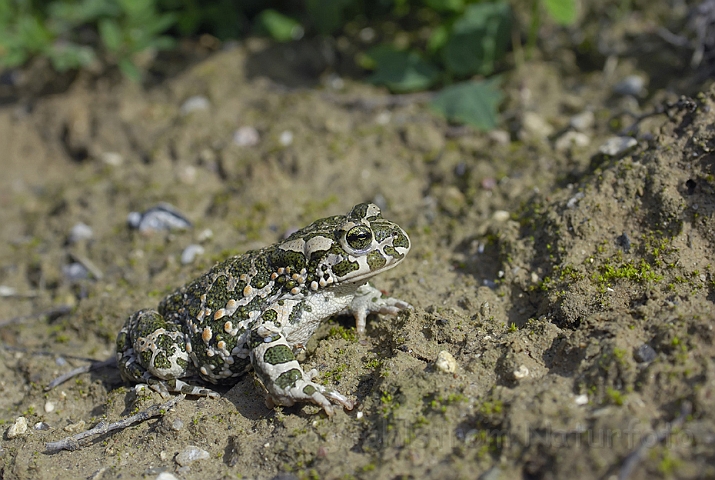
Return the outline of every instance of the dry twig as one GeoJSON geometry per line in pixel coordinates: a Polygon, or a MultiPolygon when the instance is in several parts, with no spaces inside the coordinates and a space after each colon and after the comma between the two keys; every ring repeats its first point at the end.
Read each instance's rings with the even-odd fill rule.
{"type": "Polygon", "coordinates": [[[126,428],[135,423],[145,421],[153,417],[162,416],[179,402],[185,398],[185,394],[181,394],[172,398],[163,404],[157,405],[156,404],[141,412],[114,423],[108,424],[104,421],[100,421],[95,427],[91,429],[55,442],[49,442],[45,444],[46,450],[51,453],[63,450],[77,450],[82,447],[82,441],[91,436],[104,434],[114,430],[126,428]]]}

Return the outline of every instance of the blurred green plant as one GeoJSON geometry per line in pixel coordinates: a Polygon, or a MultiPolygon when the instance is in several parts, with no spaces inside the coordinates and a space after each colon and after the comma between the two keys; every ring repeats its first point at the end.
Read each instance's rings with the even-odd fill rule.
{"type": "Polygon", "coordinates": [[[172,47],[175,41],[167,35],[184,36],[208,33],[222,40],[239,37],[250,32],[266,34],[278,42],[288,42],[311,34],[334,35],[337,42],[354,37],[354,47],[375,42],[376,46],[357,54],[358,65],[371,72],[367,80],[399,94],[439,88],[431,107],[451,121],[471,124],[486,131],[497,126],[497,108],[502,98],[497,82],[491,76],[507,67],[504,58],[514,38],[521,38],[521,32],[514,32],[511,3],[516,8],[531,8],[526,35],[527,54],[534,48],[544,16],[559,25],[572,25],[576,18],[576,0],[305,0],[298,2],[271,0],[78,0],[0,0],[0,67],[20,66],[35,56],[45,56],[59,72],[94,65],[117,66],[127,77],[138,80],[141,76],[140,58],[145,54],[172,47]],[[370,30],[371,40],[358,39],[359,32],[370,30]]]}
{"type": "Polygon", "coordinates": [[[142,73],[135,63],[137,54],[172,48],[175,40],[162,34],[175,22],[174,14],[157,12],[154,2],[142,0],[93,0],[44,2],[43,8],[35,7],[30,1],[0,0],[0,67],[15,67],[23,64],[34,56],[45,56],[50,60],[54,68],[59,71],[87,67],[98,60],[107,65],[115,65],[128,77],[139,81],[142,73]]]}

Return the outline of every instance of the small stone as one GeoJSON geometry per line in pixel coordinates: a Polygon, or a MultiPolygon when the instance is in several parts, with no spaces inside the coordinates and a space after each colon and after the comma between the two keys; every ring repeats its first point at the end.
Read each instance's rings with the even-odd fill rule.
{"type": "Polygon", "coordinates": [[[371,43],[376,37],[376,33],[374,29],[370,27],[366,27],[361,30],[360,31],[358,35],[361,41],[365,43],[371,43]]]}
{"type": "Polygon", "coordinates": [[[599,147],[599,152],[602,154],[615,157],[621,155],[638,144],[637,140],[631,137],[625,136],[615,136],[610,138],[599,147]]]}
{"type": "Polygon", "coordinates": [[[576,396],[574,400],[575,404],[579,406],[585,405],[588,404],[589,398],[588,400],[588,395],[584,394],[579,394],[581,395],[576,396]]]}
{"type": "Polygon", "coordinates": [[[184,102],[180,108],[180,112],[182,116],[188,115],[190,113],[199,110],[207,110],[210,106],[210,102],[206,97],[202,96],[193,96],[184,101],[184,102]]]}
{"type": "Polygon", "coordinates": [[[655,350],[651,346],[647,344],[643,344],[636,348],[633,354],[636,361],[640,363],[647,363],[651,362],[656,358],[657,354],[655,350]]]}
{"type": "Polygon", "coordinates": [[[89,276],[89,271],[81,263],[77,262],[72,263],[67,265],[62,266],[62,272],[65,279],[71,282],[87,279],[89,276]]]}
{"type": "Polygon", "coordinates": [[[16,418],[16,422],[7,430],[7,438],[12,439],[25,434],[27,430],[28,426],[26,418],[22,416],[16,418]]]}
{"type": "Polygon", "coordinates": [[[493,142],[500,145],[508,145],[511,140],[510,133],[505,130],[492,130],[487,133],[488,138],[493,142]]]}
{"type": "Polygon", "coordinates": [[[178,168],[176,173],[177,179],[181,182],[186,185],[191,185],[195,184],[196,179],[198,171],[193,165],[185,165],[178,168]]]}
{"type": "Polygon", "coordinates": [[[526,378],[529,376],[529,370],[525,365],[521,365],[512,373],[514,378],[514,379],[519,380],[526,378]]]}
{"type": "Polygon", "coordinates": [[[72,227],[69,234],[68,239],[69,243],[76,243],[92,239],[93,235],[93,231],[91,227],[81,222],[79,222],[72,227]]]}
{"type": "Polygon", "coordinates": [[[585,133],[573,131],[568,131],[562,135],[555,141],[554,146],[555,150],[561,152],[567,151],[573,148],[584,147],[588,146],[592,139],[585,133]]]}
{"type": "Polygon", "coordinates": [[[254,127],[249,126],[245,126],[238,129],[234,134],[233,138],[233,142],[237,145],[243,147],[249,147],[256,146],[260,141],[260,136],[258,132],[254,127]]]}
{"type": "Polygon", "coordinates": [[[196,461],[201,460],[209,459],[210,457],[208,452],[198,447],[190,445],[186,447],[183,451],[178,454],[175,459],[176,463],[183,467],[187,466],[196,461]]]}
{"type": "Polygon", "coordinates": [[[130,212],[127,218],[127,222],[131,228],[139,230],[142,233],[148,234],[160,231],[185,230],[192,228],[192,223],[174,207],[167,203],[162,203],[150,208],[142,213],[138,212],[130,212]]]}
{"type": "Polygon", "coordinates": [[[115,167],[121,166],[124,162],[124,158],[120,153],[116,152],[102,152],[99,157],[104,164],[109,165],[115,167]]]}
{"type": "Polygon", "coordinates": [[[86,424],[84,420],[80,420],[80,421],[73,424],[68,425],[63,428],[64,431],[71,433],[76,433],[84,431],[85,429],[86,424]]]}
{"type": "Polygon", "coordinates": [[[156,478],[156,480],[178,480],[178,477],[169,472],[161,472],[156,478]]]}
{"type": "Polygon", "coordinates": [[[507,211],[502,210],[498,210],[493,213],[492,218],[494,220],[501,223],[507,221],[510,217],[510,213],[507,211]]]}
{"type": "Polygon", "coordinates": [[[537,113],[528,111],[524,113],[522,121],[522,127],[527,136],[538,138],[546,138],[553,133],[553,127],[537,113]]]}
{"type": "Polygon", "coordinates": [[[183,429],[184,425],[183,421],[182,420],[177,418],[178,419],[173,420],[171,424],[171,428],[176,431],[179,431],[183,429]]]}
{"type": "Polygon", "coordinates": [[[645,80],[643,77],[636,75],[630,75],[619,82],[614,86],[613,91],[617,94],[625,96],[632,96],[637,97],[642,96],[645,91],[645,80]]]}
{"type": "Polygon", "coordinates": [[[196,257],[203,254],[205,250],[201,245],[195,244],[191,244],[184,249],[181,255],[181,264],[186,265],[193,263],[196,257]]]}
{"type": "Polygon", "coordinates": [[[290,146],[293,142],[294,136],[292,132],[288,130],[281,132],[279,139],[280,144],[285,147],[290,146]]]}
{"type": "Polygon", "coordinates": [[[55,406],[54,402],[48,400],[45,404],[44,407],[45,412],[48,413],[49,413],[55,410],[55,406]]]}
{"type": "Polygon", "coordinates": [[[46,431],[51,429],[50,425],[44,422],[37,422],[33,427],[35,430],[40,431],[46,431]]]}
{"type": "Polygon", "coordinates": [[[624,232],[624,233],[616,238],[616,243],[623,248],[624,252],[629,253],[630,251],[631,245],[631,241],[628,235],[624,232]]]}
{"type": "Polygon", "coordinates": [[[211,229],[207,228],[203,230],[197,235],[197,241],[200,242],[204,242],[212,238],[213,236],[213,232],[211,229]]]}
{"type": "Polygon", "coordinates": [[[438,354],[435,364],[438,369],[446,373],[452,373],[456,372],[457,368],[457,363],[454,357],[450,353],[445,350],[441,350],[438,354]]]}
{"type": "Polygon", "coordinates": [[[582,112],[571,117],[569,123],[572,128],[581,132],[585,131],[589,129],[594,126],[595,120],[595,116],[593,112],[588,110],[582,112]]]}
{"type": "Polygon", "coordinates": [[[570,209],[574,208],[578,203],[578,202],[586,196],[583,192],[578,192],[577,194],[570,198],[567,202],[566,207],[570,209]]]}
{"type": "Polygon", "coordinates": [[[375,118],[375,122],[380,125],[386,125],[390,123],[392,115],[391,112],[387,111],[383,111],[378,114],[375,118]]]}
{"type": "Polygon", "coordinates": [[[530,277],[530,279],[533,284],[537,284],[540,280],[540,278],[538,274],[534,272],[531,272],[530,277]]]}
{"type": "Polygon", "coordinates": [[[11,297],[17,295],[17,291],[15,288],[8,286],[4,285],[0,285],[0,297],[11,297]]]}

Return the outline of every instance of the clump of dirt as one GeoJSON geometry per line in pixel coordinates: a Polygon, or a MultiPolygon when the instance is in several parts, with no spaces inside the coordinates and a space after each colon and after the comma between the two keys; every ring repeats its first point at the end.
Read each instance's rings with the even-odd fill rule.
{"type": "Polygon", "coordinates": [[[0,318],[13,320],[2,327],[0,419],[8,426],[25,416],[31,429],[2,443],[2,478],[139,477],[171,472],[182,478],[256,477],[469,478],[602,478],[632,467],[631,478],[711,476],[715,381],[712,322],[713,280],[713,94],[672,103],[663,114],[643,120],[635,148],[615,158],[597,154],[599,145],[612,133],[609,126],[653,105],[612,95],[607,87],[635,71],[628,62],[572,81],[562,75],[576,66],[535,62],[505,81],[513,130],[485,133],[453,128],[418,102],[396,102],[379,90],[348,81],[344,92],[278,88],[258,71],[271,51],[249,46],[220,52],[152,90],[122,82],[76,83],[69,92],[0,110],[0,137],[6,147],[0,189],[0,284],[3,288],[0,318]],[[320,372],[320,381],[359,401],[356,410],[327,417],[314,405],[268,410],[260,388],[248,374],[218,400],[187,398],[164,416],[89,442],[79,451],[47,454],[43,445],[104,420],[115,421],[162,399],[157,395],[136,396],[109,367],[45,392],[44,385],[89,357],[101,360],[112,355],[115,337],[128,315],[139,308],[155,307],[163,295],[206,271],[216,260],[270,243],[322,216],[344,213],[361,201],[374,201],[409,233],[414,247],[402,265],[376,278],[374,284],[416,308],[397,317],[372,317],[364,339],[356,338],[351,319],[331,319],[317,332],[299,361],[320,372]],[[193,229],[146,235],[127,227],[128,212],[144,210],[168,201],[193,223],[193,229]],[[209,456],[188,465],[178,455],[197,446],[209,456]],[[585,112],[587,126],[575,133],[572,118],[585,112]],[[648,438],[656,440],[639,455],[630,455],[648,438]],[[181,260],[188,246],[198,253],[194,261],[181,260]]]}

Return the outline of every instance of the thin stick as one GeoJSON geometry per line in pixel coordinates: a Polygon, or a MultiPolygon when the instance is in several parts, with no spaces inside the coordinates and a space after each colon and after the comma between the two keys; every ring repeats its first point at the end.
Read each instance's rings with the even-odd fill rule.
{"type": "Polygon", "coordinates": [[[674,421],[665,428],[657,432],[654,437],[650,435],[645,436],[641,441],[638,447],[628,454],[621,467],[618,476],[618,480],[626,480],[641,460],[647,453],[650,449],[660,442],[667,438],[673,430],[682,426],[686,418],[692,412],[692,404],[685,400],[681,406],[681,413],[674,421]]]}
{"type": "Polygon", "coordinates": [[[97,361],[90,364],[78,367],[54,379],[45,387],[45,391],[48,391],[78,375],[89,372],[96,369],[116,365],[116,357],[110,357],[109,359],[102,361],[97,361]]]}
{"type": "Polygon", "coordinates": [[[46,450],[51,453],[63,450],[67,450],[71,451],[80,449],[83,446],[81,442],[86,438],[91,436],[104,434],[114,430],[127,428],[133,424],[144,421],[157,416],[162,416],[169,410],[186,397],[183,393],[177,396],[160,405],[154,405],[143,411],[114,423],[108,424],[104,421],[100,421],[94,428],[56,442],[49,442],[45,444],[46,450]]]}

